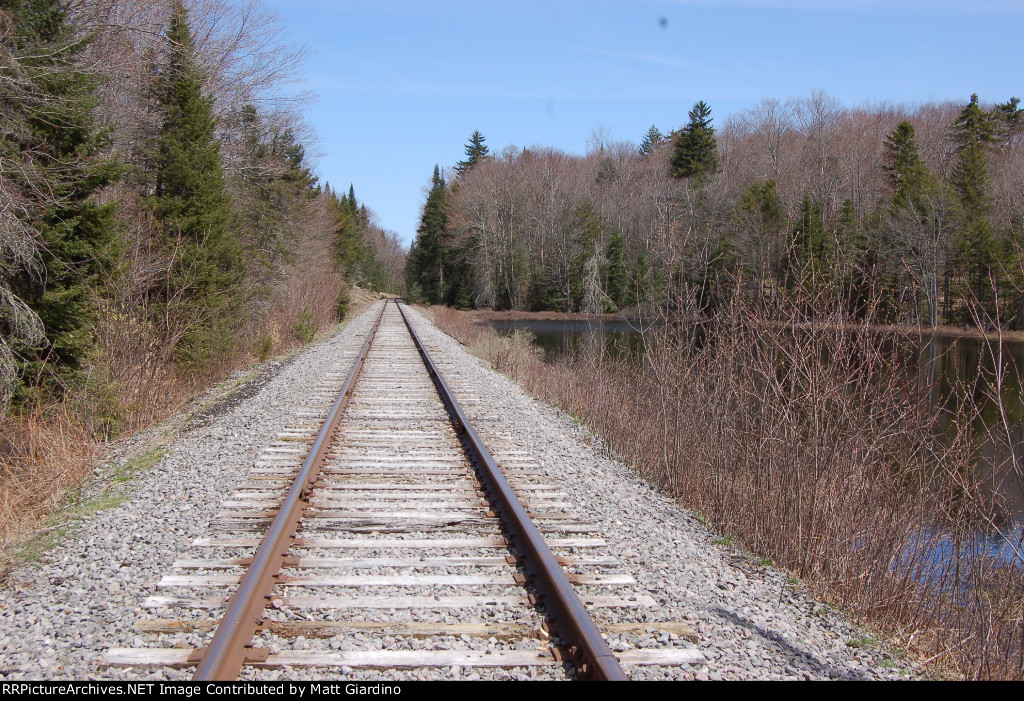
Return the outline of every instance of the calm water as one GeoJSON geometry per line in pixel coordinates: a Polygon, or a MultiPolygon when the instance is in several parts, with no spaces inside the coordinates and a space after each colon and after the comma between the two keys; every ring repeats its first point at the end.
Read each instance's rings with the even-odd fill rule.
{"type": "Polygon", "coordinates": [[[1024,460],[1024,400],[1021,389],[1021,375],[1024,371],[1024,341],[1006,341],[1001,344],[970,338],[932,337],[921,350],[919,370],[925,381],[933,380],[935,386],[932,401],[951,402],[957,385],[971,393],[983,408],[975,426],[976,435],[981,436],[979,468],[990,492],[999,496],[1002,509],[1000,531],[979,540],[978,545],[1000,558],[1024,566],[1024,486],[1021,482],[1022,470],[1005,469],[1008,462],[1024,460]],[[996,367],[1002,367],[1002,378],[998,386],[993,383],[996,367]],[[998,402],[985,401],[999,394],[1002,398],[1002,410],[998,402]],[[1000,434],[1000,440],[993,440],[992,432],[1000,434]]]}
{"type": "MultiPolygon", "coordinates": [[[[916,370],[921,373],[922,381],[934,386],[932,402],[950,402],[956,387],[972,387],[976,399],[983,399],[992,386],[977,382],[980,367],[988,378],[998,363],[1004,368],[1001,391],[1006,411],[1005,417],[1000,414],[995,403],[989,402],[978,423],[978,435],[984,435],[987,429],[999,429],[1007,425],[1014,458],[1024,461],[1024,402],[1019,374],[1024,373],[1024,341],[1003,342],[1002,348],[976,339],[937,336],[928,340],[921,349],[920,362],[916,370]]],[[[487,323],[504,335],[519,329],[530,331],[548,361],[573,353],[603,351],[620,357],[625,353],[639,358],[644,352],[640,325],[622,321],[586,320],[520,320],[494,320],[487,323]]],[[[1003,505],[1002,533],[980,539],[977,544],[1003,560],[1012,561],[1017,553],[1018,564],[1024,564],[1019,555],[1024,538],[1024,487],[1017,472],[993,469],[993,465],[1004,464],[1010,458],[1006,446],[984,438],[980,447],[982,462],[979,467],[993,492],[1001,496],[1003,505]]]]}
{"type": "Polygon", "coordinates": [[[618,356],[625,350],[639,357],[643,351],[642,332],[650,325],[614,320],[583,319],[579,320],[520,320],[494,320],[487,323],[501,333],[509,333],[518,329],[530,331],[534,335],[536,344],[544,351],[546,359],[550,361],[568,354],[603,351],[618,356]]]}

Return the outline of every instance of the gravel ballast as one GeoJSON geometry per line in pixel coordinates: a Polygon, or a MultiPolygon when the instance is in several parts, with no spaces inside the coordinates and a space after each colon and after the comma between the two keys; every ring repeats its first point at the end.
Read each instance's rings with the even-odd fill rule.
{"type": "MultiPolygon", "coordinates": [[[[747,556],[714,544],[715,534],[608,454],[599,441],[562,412],[529,397],[519,386],[467,352],[413,309],[411,319],[436,363],[482,435],[531,453],[551,481],[569,496],[575,511],[599,528],[611,554],[637,579],[636,588],[659,602],[650,620],[688,622],[698,634],[696,644],[708,664],[675,669],[633,668],[634,677],[668,679],[897,679],[917,677],[920,670],[888,653],[862,630],[790,584],[786,572],[754,565],[747,556]]],[[[267,365],[254,380],[185,425],[159,463],[133,477],[125,502],[83,519],[60,546],[11,573],[0,609],[0,678],[9,679],[167,678],[165,670],[103,668],[101,655],[110,648],[147,647],[153,642],[132,628],[143,612],[142,602],[196,538],[206,536],[221,503],[245,477],[261,451],[300,412],[309,411],[309,392],[329,373],[346,372],[381,307],[377,302],[333,335],[293,355],[287,362],[267,365]]],[[[510,678],[501,671],[439,669],[393,674],[356,674],[361,678],[510,678]]],[[[640,636],[610,636],[609,643],[617,650],[654,644],[640,636]]]]}

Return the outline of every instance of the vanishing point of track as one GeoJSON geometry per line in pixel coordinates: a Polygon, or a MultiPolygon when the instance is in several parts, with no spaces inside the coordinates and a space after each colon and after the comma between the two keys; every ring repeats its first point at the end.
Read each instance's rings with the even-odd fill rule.
{"type": "MultiPolygon", "coordinates": [[[[105,662],[117,666],[196,666],[194,680],[235,680],[245,666],[330,668],[471,667],[527,667],[571,662],[579,679],[628,679],[573,585],[606,587],[634,583],[631,575],[605,573],[619,563],[613,558],[591,554],[603,540],[589,537],[555,492],[517,451],[507,451],[501,467],[482,442],[398,303],[386,303],[346,377],[330,376],[310,401],[338,392],[320,426],[312,421],[286,429],[258,462],[252,476],[223,507],[214,536],[196,542],[214,556],[176,561],[175,567],[188,574],[165,576],[158,586],[179,593],[149,597],[146,606],[159,612],[184,611],[177,619],[142,620],[137,627],[151,633],[203,630],[202,611],[218,622],[211,643],[201,648],[162,647],[109,650],[105,662]],[[307,649],[306,639],[356,633],[381,635],[361,650],[307,649]],[[407,643],[418,635],[443,636],[457,643],[450,649],[428,649],[407,643]],[[537,637],[537,647],[498,642],[494,632],[505,638],[537,637]],[[578,570],[598,569],[598,574],[566,574],[563,565],[578,570]],[[407,641],[394,650],[380,639],[407,641]],[[233,586],[235,592],[227,599],[220,593],[233,586]],[[515,491],[504,473],[515,477],[515,491]]],[[[618,655],[626,664],[684,664],[703,660],[695,650],[673,647],[618,655]]],[[[630,594],[585,596],[591,607],[641,607],[651,602],[630,594]]]]}

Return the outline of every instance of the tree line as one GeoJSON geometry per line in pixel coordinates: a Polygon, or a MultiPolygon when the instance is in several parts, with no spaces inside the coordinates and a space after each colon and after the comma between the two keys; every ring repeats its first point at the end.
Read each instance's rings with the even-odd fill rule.
{"type": "Polygon", "coordinates": [[[97,426],[108,430],[135,405],[151,400],[160,384],[214,376],[246,357],[262,357],[346,311],[349,283],[377,290],[398,290],[405,259],[396,235],[382,230],[352,188],[343,196],[317,182],[306,153],[314,138],[301,116],[308,97],[288,88],[306,53],[285,41],[280,23],[254,0],[99,0],[88,4],[55,0],[0,0],[0,299],[0,408],[22,411],[60,400],[84,403],[86,412],[104,417],[97,426]],[[313,303],[312,287],[330,291],[331,299],[313,303]]]}
{"type": "Polygon", "coordinates": [[[448,174],[436,169],[406,275],[413,295],[458,306],[596,313],[630,309],[673,309],[695,319],[708,318],[737,295],[758,303],[797,298],[830,301],[852,317],[929,326],[977,322],[1008,328],[1024,328],[1024,266],[1021,255],[1024,189],[1019,99],[985,106],[975,94],[965,104],[931,103],[913,107],[883,104],[848,108],[821,91],[786,102],[768,98],[716,128],[709,104],[697,101],[683,126],[665,133],[653,125],[637,145],[594,134],[583,157],[544,147],[510,148],[491,155],[478,131],[469,139],[466,158],[448,174]]]}

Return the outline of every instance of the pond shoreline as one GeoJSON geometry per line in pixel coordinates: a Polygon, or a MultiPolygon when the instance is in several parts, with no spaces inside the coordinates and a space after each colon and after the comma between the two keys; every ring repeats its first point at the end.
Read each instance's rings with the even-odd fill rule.
{"type": "MultiPolygon", "coordinates": [[[[967,328],[949,325],[942,325],[934,327],[923,327],[911,325],[888,324],[884,325],[874,324],[866,325],[853,322],[845,324],[837,324],[831,321],[807,321],[790,324],[793,328],[824,327],[870,330],[880,333],[894,333],[914,335],[920,338],[940,337],[945,338],[960,338],[976,340],[1024,342],[1024,330],[987,331],[983,332],[976,328],[967,328]]],[[[599,314],[570,313],[549,311],[535,312],[516,310],[496,310],[484,308],[462,312],[475,323],[488,325],[494,322],[519,321],[547,321],[615,323],[641,323],[648,324],[665,317],[658,315],[645,316],[619,313],[599,314]]],[[[696,323],[706,323],[710,320],[701,320],[696,323]]]]}
{"type": "Polygon", "coordinates": [[[512,310],[476,309],[462,312],[476,322],[524,320],[549,321],[625,321],[634,319],[636,317],[624,317],[619,314],[602,314],[598,315],[592,314],[555,312],[550,311],[538,312],[532,312],[512,310]]]}

